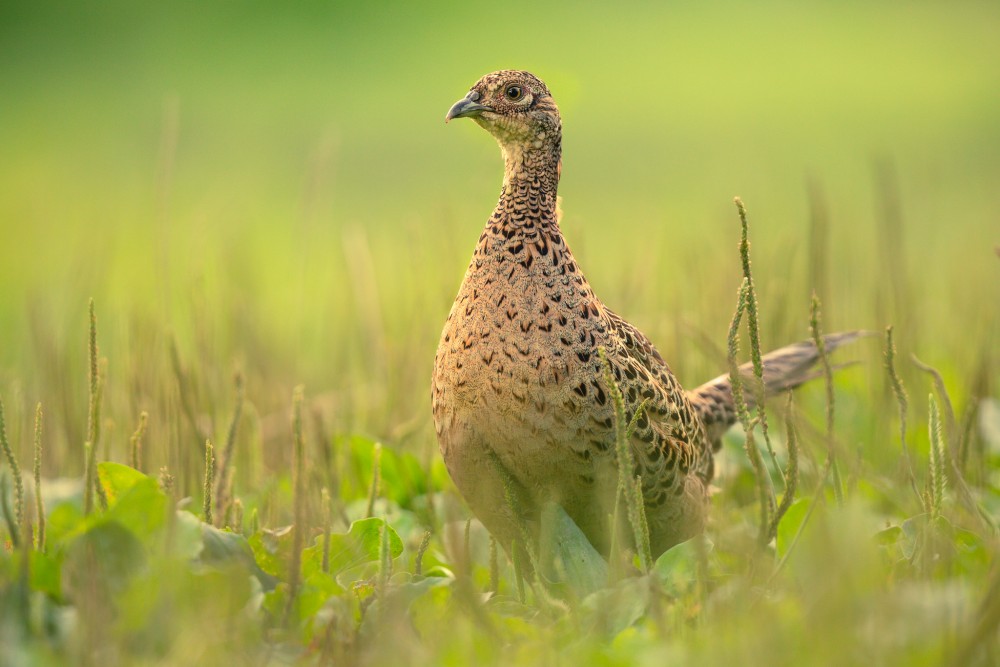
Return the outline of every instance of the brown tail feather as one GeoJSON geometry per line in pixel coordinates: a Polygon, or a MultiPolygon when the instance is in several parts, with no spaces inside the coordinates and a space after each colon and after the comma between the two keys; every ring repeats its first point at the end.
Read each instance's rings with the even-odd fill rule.
{"type": "MultiPolygon", "coordinates": [[[[822,374],[813,367],[820,358],[815,344],[810,340],[789,345],[762,356],[765,391],[765,398],[794,388],[822,374]]],[[[707,430],[709,438],[717,448],[722,434],[736,421],[737,417],[729,374],[719,376],[688,393],[707,430]]],[[[824,335],[824,341],[827,354],[848,343],[872,333],[864,331],[853,331],[824,335]]],[[[752,363],[746,363],[739,368],[748,389],[752,386],[753,378],[752,363]]],[[[753,391],[747,390],[743,392],[749,408],[757,404],[753,391]]]]}

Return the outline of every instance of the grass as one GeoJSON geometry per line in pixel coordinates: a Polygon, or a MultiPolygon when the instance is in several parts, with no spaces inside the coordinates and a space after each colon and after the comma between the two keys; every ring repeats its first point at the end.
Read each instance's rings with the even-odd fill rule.
{"type": "MultiPolygon", "coordinates": [[[[902,471],[882,471],[859,461],[843,489],[829,474],[838,448],[831,421],[837,393],[826,391],[827,425],[811,437],[811,454],[827,453],[824,465],[805,463],[801,472],[813,493],[792,502],[800,472],[796,429],[814,430],[788,403],[786,418],[787,471],[768,467],[745,402],[738,398],[747,457],[728,439],[707,550],[700,537],[677,546],[651,562],[642,512],[627,474],[619,484],[638,548],[635,574],[607,579],[607,564],[581,546],[578,528],[560,525],[556,568],[525,592],[515,566],[501,557],[478,523],[469,521],[435,460],[422,464],[414,455],[362,438],[305,443],[304,418],[310,407],[299,386],[292,397],[287,432],[293,461],[267,493],[235,484],[223,495],[211,440],[204,447],[200,513],[176,495],[172,474],[163,467],[158,480],[120,463],[97,462],[90,441],[78,455],[88,462],[82,479],[41,480],[35,507],[47,511],[23,514],[23,491],[12,493],[18,514],[10,513],[4,484],[8,547],[0,556],[5,658],[40,664],[123,662],[130,664],[221,664],[233,660],[259,664],[381,663],[400,660],[422,664],[475,661],[545,663],[559,656],[602,663],[690,660],[719,664],[766,648],[767,664],[841,664],[865,657],[883,664],[990,664],[997,654],[996,615],[988,593],[997,582],[998,533],[987,517],[995,511],[997,494],[992,486],[969,485],[957,460],[957,428],[943,428],[934,394],[930,395],[926,481],[917,502],[906,493],[902,471]],[[952,498],[946,480],[946,459],[967,497],[952,498]],[[767,492],[774,474],[786,487],[778,510],[767,492]],[[274,520],[243,522],[243,505],[274,520]],[[604,583],[570,593],[594,571],[604,583]],[[326,457],[326,469],[310,473],[310,461],[326,457]],[[740,488],[749,483],[763,492],[743,497],[740,488]],[[232,495],[232,508],[212,503],[232,495]]],[[[248,456],[235,424],[243,409],[243,384],[237,375],[236,408],[224,461],[248,456]]],[[[759,317],[749,306],[746,275],[730,334],[730,356],[735,361],[740,316],[759,317]]],[[[887,331],[887,378],[902,409],[907,403],[887,331]]],[[[102,400],[100,374],[90,373],[91,437],[102,400]]],[[[91,301],[89,344],[90,368],[98,370],[96,312],[91,301]]],[[[134,459],[141,427],[118,452],[134,459]]],[[[619,441],[627,437],[627,414],[618,409],[619,441]]],[[[42,411],[36,413],[36,455],[41,451],[42,411]]],[[[172,419],[186,424],[183,401],[177,401],[172,419]]],[[[814,301],[813,334],[822,343],[814,301]]]]}
{"type": "Polygon", "coordinates": [[[611,17],[594,7],[531,6],[549,38],[507,29],[492,50],[477,48],[482,8],[373,13],[307,3],[280,16],[267,8],[165,6],[143,10],[120,4],[115,11],[16,4],[0,10],[0,77],[6,100],[0,131],[0,395],[5,453],[0,475],[0,664],[590,664],[989,665],[999,661],[1000,409],[994,191],[1000,172],[994,77],[996,9],[989,5],[881,4],[804,9],[781,6],[624,9],[611,17]],[[440,115],[480,74],[510,64],[535,68],[557,93],[565,121],[564,229],[599,296],[647,333],[687,387],[726,368],[725,332],[749,317],[746,287],[734,317],[732,297],[750,270],[730,196],[742,193],[753,210],[753,296],[759,352],[810,336],[810,293],[821,296],[823,330],[892,328],[882,352],[860,340],[830,361],[861,361],[797,391],[793,405],[771,401],[769,446],[748,412],[723,442],[706,538],[681,544],[649,564],[639,555],[593,585],[599,567],[556,513],[560,542],[575,544],[549,588],[523,580],[458,498],[441,462],[430,421],[427,386],[437,336],[500,177],[495,148],[475,127],[441,127],[440,115]],[[827,461],[836,461],[839,482],[828,479],[827,461]],[[220,444],[206,466],[206,441],[220,444]]]}

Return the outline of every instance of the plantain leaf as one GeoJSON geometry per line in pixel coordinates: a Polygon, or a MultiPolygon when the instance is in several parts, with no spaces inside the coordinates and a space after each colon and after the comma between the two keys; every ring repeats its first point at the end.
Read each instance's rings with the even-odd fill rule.
{"type": "Polygon", "coordinates": [[[143,480],[151,479],[142,473],[130,467],[115,462],[102,462],[97,465],[98,478],[110,504],[115,503],[121,495],[143,480]]]}
{"type": "MultiPolygon", "coordinates": [[[[341,572],[366,563],[379,560],[379,550],[382,526],[384,525],[389,543],[389,556],[394,559],[404,551],[402,541],[394,529],[380,518],[369,518],[353,522],[346,534],[330,534],[329,573],[335,576],[341,572]]],[[[308,576],[315,571],[321,570],[322,566],[323,540],[322,536],[316,539],[315,545],[304,550],[302,560],[304,575],[308,576]]]]}
{"type": "Polygon", "coordinates": [[[696,540],[705,539],[705,546],[706,552],[712,549],[712,544],[705,538],[697,537],[675,545],[662,554],[656,561],[653,568],[653,574],[657,576],[664,591],[671,596],[679,597],[692,589],[697,581],[698,571],[698,548],[696,540]]]}
{"type": "Polygon", "coordinates": [[[559,504],[548,501],[543,507],[541,513],[541,528],[539,548],[539,566],[544,577],[558,586],[563,585],[577,597],[582,598],[602,588],[608,581],[608,567],[606,562],[571,518],[559,504]]]}

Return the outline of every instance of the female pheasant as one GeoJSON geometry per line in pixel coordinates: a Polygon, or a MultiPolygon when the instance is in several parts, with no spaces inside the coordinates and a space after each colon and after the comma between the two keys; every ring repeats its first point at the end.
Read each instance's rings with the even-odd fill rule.
{"type": "MultiPolygon", "coordinates": [[[[702,530],[707,513],[707,487],[713,475],[713,450],[736,416],[728,376],[722,376],[693,391],[685,391],[647,337],[609,309],[595,295],[559,230],[556,194],[561,170],[561,121],[558,109],[546,85],[528,71],[504,70],[485,75],[448,112],[445,119],[470,118],[497,138],[506,165],[500,198],[483,231],[441,335],[432,377],[432,405],[436,432],[448,471],[475,514],[508,551],[523,526],[536,533],[539,507],[548,499],[559,503],[598,549],[606,554],[610,543],[610,521],[617,483],[613,411],[598,349],[603,347],[630,418],[645,399],[646,405],[630,441],[642,486],[653,556],[702,530]]],[[[765,381],[771,392],[799,385],[817,356],[811,343],[799,343],[766,356],[765,381]]],[[[828,348],[853,335],[829,338],[828,348]]]]}

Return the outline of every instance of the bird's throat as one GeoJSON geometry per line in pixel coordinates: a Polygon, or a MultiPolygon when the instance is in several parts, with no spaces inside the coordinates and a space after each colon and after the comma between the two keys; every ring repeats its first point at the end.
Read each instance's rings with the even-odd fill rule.
{"type": "Polygon", "coordinates": [[[525,219],[544,220],[549,219],[554,220],[556,213],[556,200],[560,175],[560,151],[557,143],[536,139],[533,144],[517,143],[501,144],[505,165],[503,189],[497,211],[513,222],[525,219]]]}
{"type": "Polygon", "coordinates": [[[541,134],[531,142],[513,142],[500,144],[505,164],[504,185],[507,186],[516,182],[537,183],[539,188],[549,192],[554,196],[558,188],[560,173],[561,148],[558,141],[541,134]]]}

